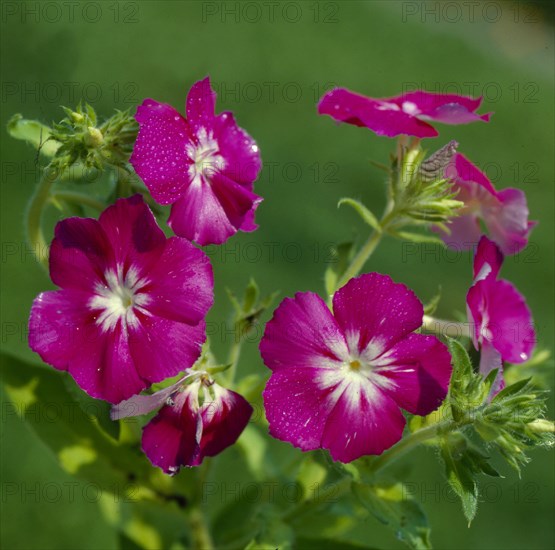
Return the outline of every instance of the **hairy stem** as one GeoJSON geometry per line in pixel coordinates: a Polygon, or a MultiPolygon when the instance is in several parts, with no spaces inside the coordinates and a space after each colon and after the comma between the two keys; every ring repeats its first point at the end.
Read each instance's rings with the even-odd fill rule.
{"type": "Polygon", "coordinates": [[[337,284],[337,288],[341,288],[345,284],[352,278],[358,275],[379,244],[387,227],[395,217],[395,213],[392,209],[392,205],[389,201],[380,223],[381,230],[374,230],[364,245],[355,256],[337,284]]]}
{"type": "Polygon", "coordinates": [[[73,203],[79,204],[84,206],[88,206],[92,208],[101,212],[105,209],[106,205],[101,201],[87,195],[81,193],[68,191],[56,191],[58,192],[52,193],[51,198],[54,200],[60,200],[73,203]]]}
{"type": "Polygon", "coordinates": [[[231,365],[228,372],[228,382],[231,387],[234,381],[242,347],[243,341],[244,340],[242,335],[238,333],[239,328],[236,326],[234,333],[234,339],[233,343],[230,348],[228,356],[227,363],[231,365]]]}
{"type": "Polygon", "coordinates": [[[48,165],[45,169],[28,206],[26,214],[26,220],[27,240],[37,259],[42,266],[48,269],[48,247],[44,237],[41,224],[43,211],[50,198],[50,194],[52,187],[58,176],[59,172],[48,165]]]}
{"type": "Polygon", "coordinates": [[[374,473],[388,466],[394,462],[399,458],[420,444],[437,436],[440,432],[445,433],[458,429],[472,421],[470,419],[462,422],[456,422],[452,419],[437,423],[417,431],[404,438],[395,445],[374,460],[371,465],[371,468],[374,473]]]}

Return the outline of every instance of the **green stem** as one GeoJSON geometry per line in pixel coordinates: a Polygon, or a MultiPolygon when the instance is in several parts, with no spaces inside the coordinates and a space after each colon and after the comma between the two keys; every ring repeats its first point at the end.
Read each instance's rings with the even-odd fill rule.
{"type": "Polygon", "coordinates": [[[447,420],[432,425],[426,428],[421,429],[404,438],[398,443],[381,455],[376,458],[371,464],[371,468],[374,473],[382,469],[391,464],[410,450],[422,443],[437,436],[441,432],[448,432],[458,428],[468,422],[456,422],[452,420],[447,420]]]}
{"type": "Polygon", "coordinates": [[[35,190],[28,207],[26,217],[27,240],[37,259],[42,266],[48,269],[48,247],[44,237],[41,224],[43,211],[50,198],[51,189],[59,174],[58,170],[53,169],[50,165],[45,168],[42,176],[35,190]]]}
{"type": "Polygon", "coordinates": [[[358,275],[361,270],[380,242],[387,227],[391,222],[395,216],[395,212],[392,208],[392,205],[389,201],[380,223],[381,230],[374,230],[366,242],[353,259],[351,263],[346,270],[337,284],[337,288],[341,288],[345,284],[352,278],[358,275]]]}
{"type": "Polygon", "coordinates": [[[427,332],[442,336],[446,336],[458,338],[462,336],[471,338],[471,324],[442,320],[424,314],[422,328],[427,332]]]}
{"type": "Polygon", "coordinates": [[[215,549],[212,539],[205,517],[200,508],[194,508],[189,515],[189,525],[191,530],[192,542],[192,550],[211,550],[215,549]]]}
{"type": "Polygon", "coordinates": [[[116,194],[117,198],[124,198],[130,196],[132,193],[132,189],[129,175],[124,169],[119,166],[115,166],[116,172],[116,194]]]}
{"type": "Polygon", "coordinates": [[[75,203],[86,206],[90,207],[101,212],[106,208],[105,203],[87,195],[81,193],[68,191],[58,191],[51,194],[51,199],[56,200],[60,200],[68,202],[75,203]]]}
{"type": "Polygon", "coordinates": [[[228,384],[232,386],[235,378],[237,367],[239,360],[243,342],[243,336],[237,333],[238,329],[237,326],[234,335],[234,341],[229,351],[227,363],[231,365],[228,371],[228,384]]]}
{"type": "Polygon", "coordinates": [[[313,497],[302,502],[286,511],[281,518],[286,521],[290,521],[309,512],[323,503],[333,502],[337,500],[342,496],[349,493],[351,489],[352,480],[350,476],[346,476],[338,481],[338,482],[328,486],[321,491],[319,489],[315,491],[313,497]]]}

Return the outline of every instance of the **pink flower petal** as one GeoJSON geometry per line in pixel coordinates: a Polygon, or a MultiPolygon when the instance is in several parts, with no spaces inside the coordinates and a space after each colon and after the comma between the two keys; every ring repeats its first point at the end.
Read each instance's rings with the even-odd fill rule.
{"type": "Polygon", "coordinates": [[[175,202],[183,193],[190,181],[189,168],[191,161],[186,154],[186,145],[190,139],[190,131],[187,121],[171,106],[147,99],[138,107],[136,117],[140,127],[139,132],[130,161],[137,173],[145,183],[153,197],[160,204],[169,204],[175,202]]]}
{"type": "Polygon", "coordinates": [[[472,183],[477,184],[485,190],[489,194],[494,196],[498,195],[493,185],[487,177],[478,167],[468,160],[465,156],[460,153],[456,153],[452,159],[451,163],[446,170],[446,177],[452,178],[456,185],[457,184],[472,183]]]}
{"type": "Polygon", "coordinates": [[[473,268],[473,276],[475,282],[491,276],[494,279],[496,279],[504,259],[499,247],[492,241],[485,236],[482,236],[479,242],[474,259],[473,268]]]}
{"type": "Polygon", "coordinates": [[[179,200],[173,204],[168,224],[177,235],[196,242],[202,246],[210,244],[221,244],[235,233],[236,229],[229,220],[223,207],[219,201],[209,183],[203,178],[199,185],[191,185],[179,200]]]}
{"type": "Polygon", "coordinates": [[[220,151],[226,162],[225,168],[222,173],[229,178],[241,184],[252,184],[257,178],[262,167],[262,163],[258,146],[253,138],[244,130],[238,126],[231,112],[224,112],[216,117],[215,124],[215,135],[220,147],[220,151]]]}
{"type": "Polygon", "coordinates": [[[212,90],[209,77],[207,77],[197,82],[192,86],[187,96],[186,109],[187,120],[196,128],[200,127],[211,128],[214,123],[215,113],[216,93],[212,90]]]}
{"type": "Polygon", "coordinates": [[[535,344],[535,332],[533,326],[531,313],[523,297],[512,284],[504,280],[495,280],[489,278],[476,282],[470,289],[467,295],[467,304],[471,320],[476,324],[475,333],[475,342],[487,341],[500,353],[503,360],[515,363],[520,363],[529,359],[535,344]]]}
{"type": "Polygon", "coordinates": [[[266,365],[274,371],[287,367],[320,367],[339,366],[343,360],[348,358],[348,351],[344,337],[331,313],[321,298],[313,293],[307,292],[296,294],[294,299],[286,298],[275,311],[272,320],[267,323],[263,339],[260,344],[260,351],[266,365]]]}
{"type": "Polygon", "coordinates": [[[414,116],[403,111],[394,103],[387,100],[375,100],[352,92],[343,88],[336,88],[323,96],[318,105],[318,113],[328,115],[338,121],[369,128],[377,134],[392,137],[402,134],[413,135],[421,138],[438,136],[438,132],[430,125],[414,116]]]}
{"type": "Polygon", "coordinates": [[[339,395],[325,425],[322,441],[322,446],[330,451],[331,456],[335,460],[347,463],[364,455],[378,455],[401,439],[406,420],[395,401],[367,380],[360,378],[360,380],[345,381],[333,392],[339,395]]]}
{"type": "Polygon", "coordinates": [[[192,327],[188,324],[154,316],[138,314],[139,324],[129,329],[129,344],[131,353],[141,377],[151,383],[160,382],[166,378],[175,376],[187,368],[191,367],[200,356],[206,337],[204,320],[192,327]]]}
{"type": "Polygon", "coordinates": [[[110,416],[112,420],[116,420],[129,417],[133,417],[143,415],[160,408],[167,403],[168,399],[181,387],[186,379],[194,375],[194,371],[189,371],[186,375],[170,386],[151,394],[144,394],[136,395],[115,405],[111,409],[110,416]]]}
{"type": "Polygon", "coordinates": [[[215,384],[212,387],[215,394],[214,401],[204,402],[200,410],[202,422],[202,434],[200,444],[200,453],[192,465],[199,465],[205,456],[215,456],[231,445],[234,444],[248,423],[253,411],[253,407],[240,395],[215,384]]]}
{"type": "Polygon", "coordinates": [[[190,324],[197,324],[206,314],[213,304],[213,277],[212,268],[208,256],[185,239],[177,237],[170,237],[166,242],[163,252],[148,275],[150,282],[148,292],[151,301],[148,305],[148,309],[153,315],[190,324]]]}
{"type": "Polygon", "coordinates": [[[346,337],[350,349],[357,348],[359,353],[365,354],[369,360],[378,356],[402,338],[421,326],[423,315],[423,307],[416,295],[403,284],[394,283],[389,276],[376,273],[369,273],[350,280],[347,284],[337,291],[333,298],[333,307],[335,319],[346,337]]]}
{"type": "Polygon", "coordinates": [[[480,225],[479,218],[474,214],[459,215],[449,221],[449,234],[436,227],[432,228],[443,240],[447,246],[458,251],[469,250],[473,248],[479,240],[483,233],[480,225]]]}
{"type": "Polygon", "coordinates": [[[474,113],[479,107],[483,98],[481,97],[475,99],[470,97],[453,94],[439,94],[418,90],[419,91],[410,92],[398,97],[388,99],[387,101],[394,102],[401,106],[405,105],[406,110],[408,104],[414,105],[416,116],[422,117],[447,124],[464,124],[480,120],[488,122],[492,113],[481,115],[474,113]]]}
{"type": "Polygon", "coordinates": [[[51,245],[49,262],[51,279],[55,284],[64,288],[88,291],[96,284],[102,281],[106,270],[115,267],[115,259],[107,237],[97,220],[86,218],[67,218],[56,225],[54,238],[51,245]]]}
{"type": "Polygon", "coordinates": [[[393,384],[383,384],[383,390],[402,408],[413,414],[426,415],[437,409],[446,397],[452,370],[451,363],[451,357],[445,345],[434,336],[415,334],[410,334],[393,347],[375,362],[375,374],[383,377],[393,384]]]}
{"type": "Polygon", "coordinates": [[[507,188],[497,193],[497,198],[501,205],[497,208],[486,209],[484,212],[484,220],[491,237],[500,247],[504,254],[509,255],[515,254],[525,248],[528,243],[529,233],[536,224],[536,222],[529,222],[528,219],[529,212],[526,197],[523,191],[515,188],[507,188]]]}
{"type": "Polygon", "coordinates": [[[270,435],[280,440],[289,442],[304,451],[314,450],[322,447],[322,439],[325,426],[335,402],[329,398],[334,389],[341,383],[341,379],[333,369],[316,369],[312,367],[300,367],[293,366],[275,371],[270,378],[263,392],[266,416],[269,423],[270,435]]]}
{"type": "Polygon", "coordinates": [[[147,272],[157,263],[166,242],[166,237],[158,225],[151,211],[140,194],[124,199],[119,199],[99,216],[99,223],[106,235],[114,252],[116,264],[123,266],[141,266],[141,272],[147,272]]]}
{"type": "Polygon", "coordinates": [[[194,383],[183,391],[176,394],[174,398],[174,406],[165,405],[143,430],[142,443],[142,448],[152,464],[159,467],[167,474],[176,474],[181,465],[192,466],[199,452],[199,444],[202,427],[200,415],[198,413],[198,399],[196,395],[199,387],[198,383],[194,383]]]}
{"type": "Polygon", "coordinates": [[[89,298],[88,294],[72,290],[44,291],[34,300],[29,320],[29,345],[31,349],[39,354],[43,360],[60,370],[67,370],[71,359],[74,355],[82,353],[80,327],[91,322],[91,316],[83,306],[89,298]]]}

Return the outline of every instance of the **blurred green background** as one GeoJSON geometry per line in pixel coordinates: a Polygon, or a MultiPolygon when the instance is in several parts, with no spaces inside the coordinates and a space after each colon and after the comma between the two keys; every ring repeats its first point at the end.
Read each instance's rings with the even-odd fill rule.
{"type": "MultiPolygon", "coordinates": [[[[335,208],[340,196],[360,198],[378,214],[384,205],[383,174],[368,161],[385,162],[395,142],[349,125],[337,126],[329,118],[316,116],[316,99],[335,84],[378,98],[421,87],[431,91],[485,95],[482,112],[493,111],[492,123],[440,128],[440,137],[427,142],[431,151],[456,138],[461,151],[486,170],[498,188],[518,186],[527,192],[532,219],[540,220],[527,251],[506,260],[503,272],[529,299],[542,345],[552,347],[554,299],[554,93],[552,8],[538,3],[474,2],[206,2],[185,1],[95,2],[6,2],[2,3],[1,63],[2,69],[1,128],[15,112],[47,122],[62,119],[61,105],[73,106],[81,97],[91,103],[102,117],[151,97],[183,109],[186,92],[193,82],[209,74],[218,93],[217,110],[233,110],[241,126],[257,139],[266,165],[255,188],[264,198],[257,217],[260,229],[254,234],[238,234],[222,248],[209,247],[216,274],[216,304],[209,319],[220,324],[229,312],[224,285],[240,292],[252,274],[264,293],[279,289],[282,297],[301,290],[323,291],[322,276],[329,260],[330,244],[346,241],[365,229],[350,210],[335,208]]],[[[3,404],[1,458],[1,547],[8,549],[57,548],[117,548],[116,535],[93,496],[84,498],[85,483],[79,481],[72,496],[68,488],[73,482],[37,437],[3,404]],[[62,488],[61,495],[47,489],[50,482],[62,488]]],[[[527,549],[554,548],[554,454],[538,451],[520,479],[506,469],[507,478],[491,482],[481,499],[477,518],[468,529],[458,503],[447,493],[438,463],[429,451],[420,450],[404,463],[412,468],[407,477],[429,513],[436,548],[527,549]]],[[[1,130],[2,347],[20,357],[38,362],[26,345],[26,320],[33,297],[53,285],[24,247],[23,212],[36,180],[35,152],[25,144],[12,140],[1,130]]],[[[470,256],[385,240],[366,269],[384,272],[412,287],[424,301],[432,297],[440,285],[444,294],[437,316],[448,317],[465,309],[464,297],[471,278],[470,256]]],[[[377,548],[403,548],[383,526],[371,518],[350,533],[349,538],[377,548]]],[[[248,343],[240,367],[241,372],[262,371],[255,341],[248,343]]],[[[228,450],[219,468],[241,476],[237,450],[228,450]]],[[[220,332],[213,336],[217,352],[228,346],[220,332]]],[[[214,503],[214,511],[225,503],[225,498],[214,503]]],[[[276,450],[288,445],[276,442],[276,450]]]]}

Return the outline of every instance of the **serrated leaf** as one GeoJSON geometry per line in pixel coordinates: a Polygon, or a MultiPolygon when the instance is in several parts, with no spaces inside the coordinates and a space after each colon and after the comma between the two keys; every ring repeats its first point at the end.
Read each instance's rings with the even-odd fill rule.
{"type": "Polygon", "coordinates": [[[354,199],[350,198],[342,198],[338,203],[338,207],[339,207],[345,204],[352,207],[360,216],[364,222],[365,222],[378,232],[382,231],[380,223],[375,215],[364,205],[360,202],[354,199]]]}
{"type": "Polygon", "coordinates": [[[386,486],[376,486],[354,483],[353,491],[367,510],[379,520],[390,528],[398,538],[414,549],[431,549],[430,530],[426,516],[422,508],[411,496],[402,483],[386,486]]]}

